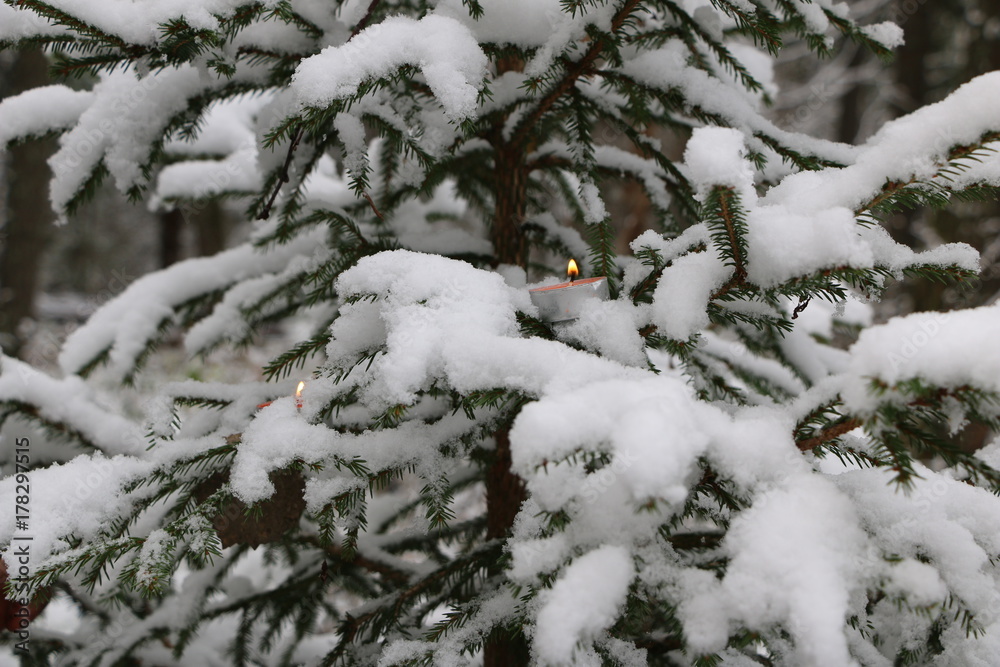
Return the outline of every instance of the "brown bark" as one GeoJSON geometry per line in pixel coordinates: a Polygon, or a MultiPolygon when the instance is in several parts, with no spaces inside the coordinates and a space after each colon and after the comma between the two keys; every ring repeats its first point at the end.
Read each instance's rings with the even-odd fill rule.
{"type": "MultiPolygon", "coordinates": [[[[8,194],[6,223],[2,231],[0,250],[0,346],[6,354],[17,355],[23,343],[18,333],[18,328],[22,321],[33,316],[36,294],[38,289],[40,261],[48,240],[52,219],[48,197],[49,169],[46,160],[53,150],[54,144],[51,140],[29,142],[10,150],[7,163],[8,194]]],[[[5,83],[0,93],[5,96],[18,94],[26,90],[48,83],[46,57],[39,51],[32,50],[19,53],[3,76],[5,83]]]]}
{"type": "Polygon", "coordinates": [[[225,210],[218,201],[209,201],[200,209],[195,217],[196,245],[199,256],[211,256],[225,250],[228,232],[228,227],[225,210]]]}
{"type": "Polygon", "coordinates": [[[494,459],[487,473],[486,480],[486,487],[488,503],[487,510],[487,539],[501,539],[507,536],[521,504],[525,497],[525,490],[523,481],[511,472],[511,458],[509,432],[506,428],[495,433],[496,448],[494,459]]]}
{"type": "Polygon", "coordinates": [[[927,77],[926,58],[933,50],[932,37],[932,23],[936,13],[931,5],[926,5],[918,11],[907,13],[905,3],[901,0],[898,2],[901,15],[906,17],[902,25],[905,36],[905,43],[897,49],[895,63],[899,84],[906,95],[899,110],[901,115],[912,111],[926,104],[929,100],[929,89],[927,77]]]}
{"type": "MultiPolygon", "coordinates": [[[[838,123],[836,140],[853,145],[860,138],[861,123],[865,106],[868,98],[867,91],[870,85],[866,82],[855,81],[840,100],[840,117],[838,123]]],[[[852,46],[854,53],[848,66],[852,69],[860,68],[871,56],[870,52],[860,46],[852,46]]]]}
{"type": "MultiPolygon", "coordinates": [[[[511,461],[509,431],[505,428],[495,434],[496,448],[495,455],[486,477],[487,509],[487,539],[503,539],[508,536],[519,508],[525,497],[524,482],[511,471],[511,461]]],[[[527,642],[523,635],[513,636],[497,628],[487,639],[484,646],[484,667],[511,667],[530,664],[530,653],[527,642]]],[[[491,570],[492,575],[500,574],[500,567],[494,566],[491,570]]]]}
{"type": "Polygon", "coordinates": [[[160,242],[160,259],[159,264],[160,268],[165,268],[179,261],[181,257],[182,237],[184,222],[184,215],[180,209],[172,209],[159,215],[160,242]]]}
{"type": "MultiPolygon", "coordinates": [[[[527,267],[527,246],[522,227],[525,211],[527,176],[526,157],[522,149],[503,142],[498,128],[495,141],[496,195],[492,237],[497,262],[527,267]]],[[[505,426],[495,434],[496,446],[493,459],[486,474],[487,520],[487,539],[503,539],[507,537],[525,495],[524,483],[512,472],[509,433],[505,426]]],[[[498,629],[489,636],[484,647],[484,667],[507,667],[529,664],[529,648],[523,635],[512,636],[498,629]]],[[[500,574],[500,567],[494,567],[490,574],[500,574]]]]}
{"type": "Polygon", "coordinates": [[[496,198],[492,234],[495,258],[498,263],[527,267],[527,247],[522,227],[524,220],[526,199],[527,169],[524,152],[517,147],[499,142],[496,144],[495,159],[496,198]]]}
{"type": "MultiPolygon", "coordinates": [[[[15,598],[8,598],[5,589],[9,578],[9,574],[4,560],[0,558],[0,627],[12,633],[27,630],[32,620],[43,611],[47,605],[52,592],[51,587],[47,587],[27,604],[21,604],[22,601],[15,598]]],[[[16,546],[12,545],[12,549],[16,550],[16,546]]]]}

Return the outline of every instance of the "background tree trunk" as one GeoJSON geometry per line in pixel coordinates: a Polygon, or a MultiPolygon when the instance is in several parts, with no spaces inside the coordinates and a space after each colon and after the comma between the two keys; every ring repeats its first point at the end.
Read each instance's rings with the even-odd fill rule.
{"type": "MultiPolygon", "coordinates": [[[[46,161],[54,148],[54,140],[32,141],[12,149],[9,153],[6,168],[8,191],[5,223],[2,230],[2,243],[0,247],[0,346],[6,354],[17,356],[24,342],[17,331],[24,319],[33,317],[36,293],[38,288],[40,262],[48,241],[52,219],[48,195],[50,172],[46,161]]],[[[19,52],[0,75],[0,96],[9,96],[48,83],[47,60],[40,50],[19,52]]]]}

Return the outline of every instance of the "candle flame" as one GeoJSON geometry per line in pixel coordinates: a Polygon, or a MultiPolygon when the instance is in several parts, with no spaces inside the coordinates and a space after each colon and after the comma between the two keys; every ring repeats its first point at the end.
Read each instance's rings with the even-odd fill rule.
{"type": "Polygon", "coordinates": [[[567,274],[571,281],[578,277],[580,272],[577,264],[574,259],[570,259],[568,265],[567,270],[567,274]]]}
{"type": "Polygon", "coordinates": [[[296,398],[301,398],[301,395],[303,390],[305,386],[305,382],[301,380],[298,384],[295,394],[296,398]]]}

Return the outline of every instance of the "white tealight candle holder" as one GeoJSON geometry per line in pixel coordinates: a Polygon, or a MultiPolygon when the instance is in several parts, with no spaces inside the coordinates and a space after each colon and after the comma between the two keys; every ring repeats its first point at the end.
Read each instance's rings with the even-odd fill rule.
{"type": "Polygon", "coordinates": [[[530,298],[539,311],[539,319],[551,323],[573,320],[578,318],[584,304],[591,299],[608,300],[610,295],[606,277],[599,277],[577,280],[573,278],[580,273],[574,260],[570,260],[567,272],[570,277],[570,282],[528,290],[530,298]]]}

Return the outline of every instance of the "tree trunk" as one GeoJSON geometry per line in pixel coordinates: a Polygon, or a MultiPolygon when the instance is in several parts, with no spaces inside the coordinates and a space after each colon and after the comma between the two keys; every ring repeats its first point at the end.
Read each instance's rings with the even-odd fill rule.
{"type": "Polygon", "coordinates": [[[935,13],[933,6],[925,6],[914,12],[906,13],[907,4],[902,0],[897,3],[902,16],[907,17],[902,25],[905,36],[905,43],[897,49],[895,63],[897,78],[905,96],[898,110],[900,115],[906,114],[928,103],[929,91],[925,58],[932,50],[932,23],[935,13]]]}
{"type": "MultiPolygon", "coordinates": [[[[866,102],[868,84],[860,81],[855,81],[850,88],[842,97],[840,101],[841,110],[836,139],[841,142],[853,145],[859,138],[863,113],[866,102]]],[[[867,50],[857,45],[852,45],[854,52],[849,65],[849,69],[854,70],[861,67],[871,56],[867,50]]]]}
{"type": "Polygon", "coordinates": [[[160,268],[165,268],[175,263],[181,259],[182,233],[185,220],[183,212],[176,208],[159,214],[158,218],[160,234],[160,251],[159,264],[160,268]]]}
{"type": "MultiPolygon", "coordinates": [[[[53,141],[47,140],[41,142],[33,141],[9,150],[7,166],[8,188],[7,214],[0,247],[0,345],[7,354],[18,355],[24,342],[17,331],[22,321],[33,316],[36,293],[38,288],[40,261],[46,246],[52,221],[48,193],[50,175],[47,160],[53,149],[53,141]]],[[[19,52],[4,75],[3,95],[15,95],[26,90],[48,83],[46,58],[39,50],[19,52]]]]}
{"type": "Polygon", "coordinates": [[[527,248],[522,226],[524,221],[526,201],[527,171],[524,152],[520,147],[513,147],[499,140],[496,144],[495,159],[496,196],[494,219],[491,233],[494,250],[494,255],[499,263],[527,267],[527,248]]]}
{"type": "Polygon", "coordinates": [[[228,232],[228,228],[225,210],[218,201],[210,201],[198,209],[197,213],[187,222],[195,224],[196,244],[197,251],[199,256],[211,256],[225,250],[228,232]]]}
{"type": "MultiPolygon", "coordinates": [[[[527,246],[522,227],[526,208],[527,172],[526,158],[523,148],[504,143],[499,126],[494,138],[496,191],[495,210],[491,234],[496,261],[501,264],[509,264],[527,267],[527,246]]],[[[487,539],[504,539],[508,537],[516,515],[526,496],[523,481],[511,471],[510,441],[508,428],[504,427],[495,434],[496,450],[486,476],[487,518],[487,539]]],[[[523,634],[512,635],[497,628],[488,638],[484,646],[484,667],[510,667],[529,664],[530,651],[523,634]]],[[[500,567],[491,569],[493,576],[501,573],[500,567]]]]}

